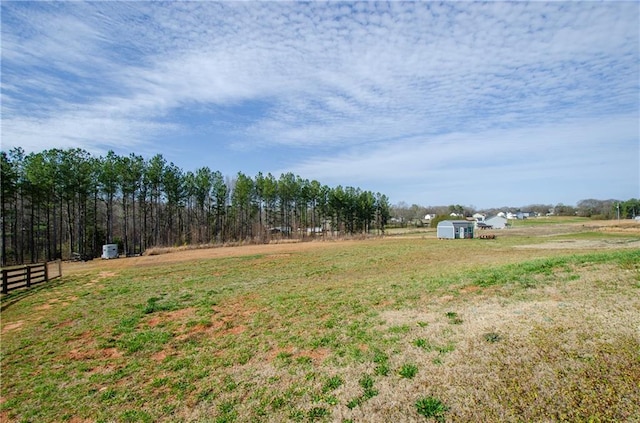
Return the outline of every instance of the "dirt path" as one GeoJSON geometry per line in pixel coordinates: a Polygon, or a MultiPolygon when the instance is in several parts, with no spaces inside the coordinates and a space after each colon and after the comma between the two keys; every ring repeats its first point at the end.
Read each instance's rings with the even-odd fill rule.
{"type": "Polygon", "coordinates": [[[281,254],[333,247],[338,243],[345,245],[361,241],[346,240],[342,241],[327,241],[299,242],[222,247],[180,250],[164,254],[105,260],[97,259],[86,262],[63,262],[63,274],[67,275],[89,271],[100,270],[114,271],[120,269],[161,264],[170,264],[203,259],[233,257],[263,254],[281,254]]]}

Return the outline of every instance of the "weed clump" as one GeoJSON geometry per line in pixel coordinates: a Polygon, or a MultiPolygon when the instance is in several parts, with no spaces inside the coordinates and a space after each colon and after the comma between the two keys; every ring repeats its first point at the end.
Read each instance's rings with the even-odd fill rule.
{"type": "Polygon", "coordinates": [[[325,394],[338,388],[344,383],[343,379],[339,376],[335,376],[331,377],[326,380],[322,388],[322,392],[325,394]]]}
{"type": "Polygon", "coordinates": [[[173,302],[161,302],[162,298],[160,297],[152,297],[148,299],[143,311],[145,315],[160,311],[171,311],[177,309],[177,304],[173,302]]]}
{"type": "Polygon", "coordinates": [[[500,335],[494,332],[484,333],[483,337],[486,342],[493,343],[499,342],[502,338],[500,335]]]}
{"type": "Polygon", "coordinates": [[[379,391],[374,388],[374,379],[369,375],[364,375],[359,381],[360,386],[363,388],[363,393],[362,395],[351,400],[347,404],[348,409],[352,409],[358,406],[365,401],[373,397],[378,395],[379,391]]]}
{"type": "Polygon", "coordinates": [[[446,313],[446,317],[449,319],[449,323],[452,324],[459,324],[463,323],[463,321],[460,316],[455,312],[451,311],[446,313]]]}
{"type": "Polygon", "coordinates": [[[360,379],[359,383],[364,390],[363,397],[366,400],[378,395],[378,390],[374,389],[374,382],[373,378],[369,375],[365,375],[364,377],[360,379]]]}
{"type": "Polygon", "coordinates": [[[373,360],[376,364],[374,371],[376,375],[383,376],[387,376],[389,372],[388,360],[388,356],[380,350],[376,350],[374,353],[374,357],[373,360]]]}
{"type": "Polygon", "coordinates": [[[416,365],[412,364],[404,364],[400,369],[398,372],[400,376],[404,378],[411,379],[416,375],[418,371],[418,367],[416,365]]]}
{"type": "Polygon", "coordinates": [[[315,421],[313,420],[321,419],[329,415],[329,411],[326,408],[322,407],[314,407],[308,411],[308,417],[310,421],[315,421]]]}
{"type": "Polygon", "coordinates": [[[419,338],[414,340],[414,344],[416,347],[428,350],[430,347],[430,346],[427,340],[423,338],[419,338]]]}
{"type": "Polygon", "coordinates": [[[415,404],[418,413],[429,419],[432,418],[436,421],[440,423],[445,421],[444,414],[450,409],[443,402],[438,399],[430,396],[418,399],[415,404]]]}

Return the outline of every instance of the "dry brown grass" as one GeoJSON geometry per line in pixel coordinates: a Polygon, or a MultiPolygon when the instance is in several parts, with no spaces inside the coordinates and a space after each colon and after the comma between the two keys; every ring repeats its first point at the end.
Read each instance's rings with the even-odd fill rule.
{"type": "Polygon", "coordinates": [[[590,415],[597,421],[637,421],[640,413],[640,303],[637,274],[630,272],[622,278],[606,266],[596,271],[582,269],[578,271],[580,278],[569,282],[560,280],[546,286],[514,295],[504,288],[473,289],[463,288],[459,296],[426,298],[420,307],[407,310],[391,310],[380,315],[387,326],[408,325],[411,329],[405,336],[406,349],[392,357],[391,368],[406,362],[418,363],[420,370],[415,379],[399,385],[395,383],[380,385],[380,395],[356,412],[342,409],[338,417],[369,421],[425,421],[405,406],[415,398],[426,395],[434,395],[450,406],[446,421],[586,421],[590,415]],[[432,345],[454,345],[453,351],[445,353],[425,350],[411,345],[416,338],[426,339],[432,345]],[[455,311],[463,322],[454,326],[446,317],[447,311],[455,311]]]}

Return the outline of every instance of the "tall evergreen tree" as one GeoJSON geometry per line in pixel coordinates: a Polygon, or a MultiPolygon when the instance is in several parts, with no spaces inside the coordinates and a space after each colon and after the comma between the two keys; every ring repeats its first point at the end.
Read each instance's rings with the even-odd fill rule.
{"type": "Polygon", "coordinates": [[[113,151],[109,151],[106,157],[100,158],[100,169],[98,175],[98,181],[100,185],[100,189],[103,196],[102,199],[106,206],[106,237],[105,242],[109,244],[114,242],[114,202],[120,184],[118,171],[122,168],[119,165],[119,159],[113,151]]]}
{"type": "Polygon", "coordinates": [[[0,164],[1,174],[0,172],[1,198],[0,200],[1,204],[1,243],[2,266],[6,266],[8,262],[9,249],[7,248],[9,224],[16,217],[12,215],[13,210],[13,206],[16,202],[16,198],[18,183],[18,173],[14,163],[3,150],[0,154],[0,164]]]}

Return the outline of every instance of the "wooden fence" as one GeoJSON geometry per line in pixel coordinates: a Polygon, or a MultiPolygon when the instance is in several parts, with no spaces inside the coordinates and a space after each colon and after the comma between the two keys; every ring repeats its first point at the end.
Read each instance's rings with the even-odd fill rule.
{"type": "Polygon", "coordinates": [[[53,262],[32,264],[4,268],[1,270],[2,276],[2,284],[1,293],[6,294],[10,291],[21,288],[29,288],[34,285],[58,278],[62,276],[62,270],[61,259],[53,262]],[[50,272],[49,265],[51,265],[57,272],[50,272]]]}

